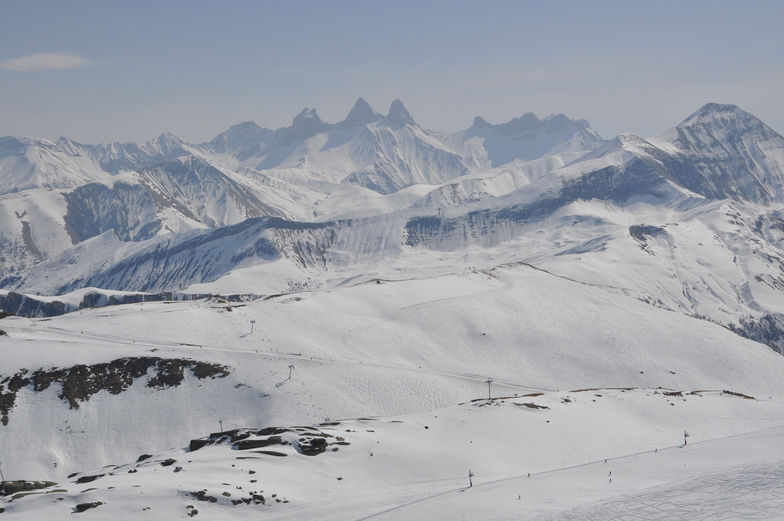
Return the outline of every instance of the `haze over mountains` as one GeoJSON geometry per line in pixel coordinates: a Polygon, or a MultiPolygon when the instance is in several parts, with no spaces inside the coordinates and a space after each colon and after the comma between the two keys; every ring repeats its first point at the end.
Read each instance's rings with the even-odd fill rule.
{"type": "Polygon", "coordinates": [[[627,133],[605,142],[587,123],[556,115],[540,119],[531,113],[494,126],[478,116],[469,129],[449,136],[420,128],[399,99],[394,101],[385,117],[360,98],[342,122],[323,123],[314,109],[304,109],[288,127],[270,131],[251,122],[237,124],[205,144],[188,144],[166,133],[145,144],[82,145],[63,138],[56,141],[8,137],[0,141],[2,288],[22,293],[57,295],[88,287],[126,291],[270,294],[415,271],[434,274],[513,261],[527,262],[586,283],[601,285],[668,309],[718,322],[781,350],[783,269],[781,243],[784,234],[782,173],[784,138],[753,116],[732,105],[707,104],[677,126],[647,140],[627,133]]]}
{"type": "MultiPolygon", "coordinates": [[[[713,479],[737,467],[753,478],[748,490],[775,486],[781,467],[781,407],[784,390],[784,137],[734,105],[707,104],[676,126],[650,138],[625,133],[605,141],[585,121],[527,113],[497,125],[478,117],[467,130],[449,135],[422,129],[398,99],[383,116],[360,98],[342,122],[325,123],[308,107],[288,127],[272,130],[245,121],[204,143],[188,144],[167,133],[147,143],[86,145],[67,140],[0,137],[0,310],[12,315],[0,321],[0,464],[15,479],[58,480],[34,493],[0,499],[0,515],[22,519],[67,517],[75,512],[120,519],[131,510],[165,516],[245,517],[265,509],[274,519],[378,519],[451,518],[466,510],[489,519],[601,519],[608,508],[643,509],[648,499],[674,505],[672,490],[733,486],[713,479]],[[591,464],[616,456],[629,479],[615,491],[591,464]],[[681,461],[676,445],[685,429],[700,429],[702,448],[681,461]],[[485,468],[485,492],[466,492],[461,472],[485,468]],[[547,494],[523,488],[529,472],[550,483],[547,494]],[[489,378],[504,400],[485,400],[489,378]],[[463,503],[461,493],[490,503],[463,503]],[[557,486],[567,486],[571,498],[556,495],[557,486]],[[527,494],[527,502],[503,503],[527,494]]],[[[742,506],[722,500],[715,508],[744,515],[742,506]]],[[[765,511],[781,511],[775,499],[765,511]]]]}

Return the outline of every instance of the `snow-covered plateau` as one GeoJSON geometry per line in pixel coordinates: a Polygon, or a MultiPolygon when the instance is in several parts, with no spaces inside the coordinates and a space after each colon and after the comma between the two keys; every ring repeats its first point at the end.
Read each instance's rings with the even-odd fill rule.
{"type": "Polygon", "coordinates": [[[734,105],[707,104],[674,128],[648,139],[624,133],[606,142],[584,121],[555,115],[541,119],[530,113],[494,126],[478,116],[468,130],[449,135],[422,129],[398,99],[381,115],[360,98],[344,120],[331,125],[307,108],[287,127],[272,131],[246,121],[206,143],[188,144],[167,133],[145,144],[86,145],[67,140],[0,137],[0,519],[127,518],[411,519],[562,520],[637,519],[779,519],[784,500],[784,137],[734,105]]]}

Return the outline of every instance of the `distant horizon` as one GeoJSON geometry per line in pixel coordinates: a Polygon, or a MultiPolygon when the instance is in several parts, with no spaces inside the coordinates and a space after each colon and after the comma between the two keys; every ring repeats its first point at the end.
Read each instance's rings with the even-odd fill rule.
{"type": "MultiPolygon", "coordinates": [[[[206,143],[235,126],[247,123],[252,123],[263,129],[274,131],[291,126],[291,123],[282,127],[270,127],[253,120],[244,120],[232,124],[208,138],[197,141],[190,141],[168,130],[164,130],[146,139],[126,141],[109,140],[90,142],[77,140],[67,135],[52,137],[13,134],[4,135],[0,137],[22,137],[36,139],[45,139],[53,141],[63,138],[85,145],[94,145],[112,143],[146,143],[168,134],[178,138],[189,144],[199,144],[206,143]]],[[[491,125],[503,124],[529,113],[533,114],[540,120],[559,115],[563,115],[574,121],[587,121],[590,127],[596,131],[591,122],[582,118],[572,118],[569,114],[559,113],[554,113],[543,116],[530,112],[514,115],[503,121],[489,121],[480,115],[473,116],[482,118],[491,125]]],[[[731,103],[706,102],[681,118],[678,122],[674,123],[653,135],[639,137],[648,138],[674,127],[707,105],[712,104],[736,106],[741,110],[745,110],[741,106],[731,103]]],[[[472,127],[474,122],[472,117],[471,124],[454,132],[443,132],[437,129],[431,129],[421,126],[413,113],[411,116],[421,128],[447,135],[462,132],[472,127]]],[[[300,113],[307,110],[314,110],[320,119],[326,124],[335,124],[344,120],[327,121],[318,114],[318,107],[304,107],[301,111],[292,116],[292,120],[300,113]]],[[[622,134],[631,132],[620,132],[611,136],[605,135],[598,131],[603,139],[610,140],[622,134]]],[[[383,111],[378,111],[371,103],[370,105],[375,111],[385,115],[383,111]]],[[[766,124],[764,118],[757,118],[766,124]]],[[[405,106],[405,100],[395,99],[401,101],[405,106]]],[[[777,132],[776,128],[770,127],[777,132]]]]}
{"type": "Polygon", "coordinates": [[[167,131],[188,142],[205,142],[237,122],[250,121],[271,129],[288,126],[303,107],[316,107],[323,122],[340,122],[361,95],[377,110],[399,97],[421,127],[448,134],[467,129],[476,115],[496,124],[530,112],[540,117],[562,113],[572,119],[584,119],[606,139],[627,131],[647,138],[672,127],[707,102],[733,103],[784,133],[784,66],[783,1],[761,0],[750,5],[728,0],[699,0],[653,4],[600,0],[590,3],[566,0],[543,3],[498,0],[485,5],[461,1],[401,1],[393,3],[346,0],[327,3],[311,0],[283,3],[236,0],[227,5],[195,0],[184,10],[180,2],[140,0],[132,3],[40,0],[6,0],[0,26],[0,134],[55,139],[63,135],[80,143],[144,142],[167,131]]]}

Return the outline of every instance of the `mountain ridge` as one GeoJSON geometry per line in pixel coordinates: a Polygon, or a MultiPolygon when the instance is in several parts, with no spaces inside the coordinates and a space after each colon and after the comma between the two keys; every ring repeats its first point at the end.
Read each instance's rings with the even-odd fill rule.
{"type": "MultiPolygon", "coordinates": [[[[30,190],[0,199],[0,211],[7,205],[3,286],[21,292],[66,292],[94,284],[111,290],[180,291],[270,294],[302,287],[329,287],[396,269],[402,274],[452,272],[471,262],[490,268],[494,262],[524,261],[577,280],[633,293],[642,300],[718,322],[784,351],[784,309],[779,303],[784,275],[784,212],[776,184],[784,161],[784,139],[753,116],[732,105],[707,104],[674,128],[647,139],[627,133],[605,142],[586,124],[558,115],[540,119],[529,112],[498,127],[479,118],[469,130],[448,136],[421,129],[397,99],[385,119],[360,97],[341,127],[322,122],[313,108],[302,111],[291,126],[274,132],[249,122],[236,125],[206,144],[185,146],[168,137],[171,151],[188,148],[188,154],[87,185],[48,192],[50,213],[44,216],[34,206],[41,195],[30,190]],[[242,273],[267,273],[256,289],[234,287],[242,273]],[[210,250],[180,249],[194,234],[212,237],[210,250]],[[622,262],[621,279],[610,276],[614,262],[622,262]],[[456,257],[441,268],[435,259],[447,254],[456,257]],[[62,283],[45,282],[53,269],[62,283]],[[501,150],[509,161],[495,168],[501,150]],[[294,141],[283,147],[280,135],[294,141]],[[585,258],[595,267],[586,271],[585,258]],[[646,235],[638,230],[662,230],[646,235]],[[238,231],[252,229],[247,238],[238,231]]],[[[163,148],[150,146],[144,157],[163,148]]]]}

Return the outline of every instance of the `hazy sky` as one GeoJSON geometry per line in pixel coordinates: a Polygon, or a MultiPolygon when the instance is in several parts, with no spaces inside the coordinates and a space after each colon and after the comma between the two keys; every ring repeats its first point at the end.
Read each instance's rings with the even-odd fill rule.
{"type": "Polygon", "coordinates": [[[268,128],[286,127],[303,107],[315,107],[322,119],[331,123],[343,119],[359,95],[384,114],[394,99],[399,97],[422,127],[447,133],[468,128],[477,114],[496,124],[530,111],[541,117],[560,112],[574,119],[586,119],[606,139],[624,131],[650,136],[678,123],[707,102],[734,103],[784,134],[784,1],[478,1],[229,1],[72,1],[0,0],[0,134],[55,138],[63,135],[82,142],[145,141],[167,131],[193,143],[208,140],[235,123],[250,120],[268,128]]]}

